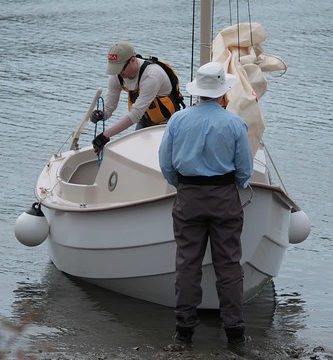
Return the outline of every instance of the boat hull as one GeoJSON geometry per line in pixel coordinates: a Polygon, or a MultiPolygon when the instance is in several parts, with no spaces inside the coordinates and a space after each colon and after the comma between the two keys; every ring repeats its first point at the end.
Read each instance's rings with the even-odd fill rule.
{"type": "MultiPolygon", "coordinates": [[[[69,212],[45,208],[45,213],[50,225],[48,244],[50,258],[59,270],[103,287],[129,296],[172,307],[175,301],[174,291],[176,243],[173,237],[172,218],[171,214],[174,197],[128,207],[96,212],[69,212]]],[[[243,255],[241,261],[244,271],[244,301],[256,295],[263,285],[278,273],[288,242],[288,235],[290,216],[290,208],[279,193],[263,187],[253,187],[254,195],[250,204],[244,208],[244,226],[242,236],[243,255]]],[[[216,280],[212,263],[210,248],[208,245],[203,262],[203,274],[202,278],[203,298],[200,308],[218,309],[219,305],[215,287],[216,280]]],[[[243,204],[249,197],[249,191],[245,190],[240,193],[243,204]]]]}

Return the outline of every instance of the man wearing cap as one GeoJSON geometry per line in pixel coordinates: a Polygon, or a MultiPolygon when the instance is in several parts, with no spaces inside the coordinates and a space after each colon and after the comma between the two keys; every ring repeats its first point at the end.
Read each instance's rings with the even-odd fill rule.
{"type": "Polygon", "coordinates": [[[195,81],[186,85],[187,93],[200,97],[199,104],[177,112],[169,119],[159,150],[159,159],[162,172],[167,181],[178,189],[172,213],[175,239],[177,244],[176,263],[176,280],[175,284],[176,296],[176,330],[175,341],[179,344],[191,344],[194,329],[199,323],[197,309],[202,299],[201,279],[202,275],[202,264],[208,240],[210,240],[212,259],[217,280],[216,287],[220,303],[220,313],[229,344],[243,344],[247,339],[244,334],[245,329],[242,311],[243,281],[243,272],[240,264],[241,252],[241,243],[240,239],[243,223],[243,212],[237,188],[246,188],[253,171],[253,159],[247,135],[247,125],[239,116],[224,109],[220,104],[225,94],[235,84],[235,77],[230,74],[225,74],[220,63],[211,62],[199,67],[195,81]]]}
{"type": "MultiPolygon", "coordinates": [[[[154,99],[162,99],[162,101],[166,101],[171,97],[172,85],[166,72],[157,64],[151,64],[147,67],[143,67],[144,63],[143,59],[136,57],[135,51],[132,45],[124,41],[118,41],[108,50],[108,62],[106,72],[109,76],[108,85],[108,90],[105,99],[105,108],[104,119],[108,119],[118,106],[121,90],[125,90],[128,92],[129,112],[111,127],[96,137],[93,142],[94,150],[98,153],[109,140],[110,137],[126,129],[133,124],[137,124],[136,129],[158,124],[167,120],[172,114],[176,110],[171,100],[168,102],[171,104],[167,111],[168,117],[159,113],[156,108],[160,106],[161,101],[154,102],[154,99]],[[147,111],[154,106],[155,118],[152,119],[148,116],[147,111]],[[140,72],[141,66],[144,71],[140,72]]],[[[103,118],[103,113],[99,110],[95,110],[92,114],[90,120],[95,123],[103,118]]]]}

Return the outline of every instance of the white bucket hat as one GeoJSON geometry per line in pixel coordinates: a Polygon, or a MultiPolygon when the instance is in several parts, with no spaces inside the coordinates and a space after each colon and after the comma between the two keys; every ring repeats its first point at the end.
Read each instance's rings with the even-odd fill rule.
{"type": "Polygon", "coordinates": [[[233,75],[224,72],[223,68],[221,64],[217,62],[209,62],[198,69],[196,78],[191,82],[186,85],[186,89],[188,93],[192,95],[213,98],[217,98],[224,95],[226,92],[232,88],[236,81],[236,77],[233,75]]]}

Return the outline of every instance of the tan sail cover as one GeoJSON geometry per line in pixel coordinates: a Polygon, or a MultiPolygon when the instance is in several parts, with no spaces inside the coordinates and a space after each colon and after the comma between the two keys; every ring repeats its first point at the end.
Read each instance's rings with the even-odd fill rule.
{"type": "Polygon", "coordinates": [[[238,25],[228,27],[221,31],[216,37],[213,42],[213,61],[217,61],[223,64],[225,71],[234,75],[237,77],[237,83],[227,94],[228,105],[227,109],[240,115],[248,124],[248,134],[253,156],[255,155],[262,137],[264,130],[264,119],[258,101],[266,91],[267,87],[267,82],[263,72],[270,72],[275,71],[286,72],[286,65],[282,60],[275,56],[269,55],[264,55],[260,44],[266,39],[266,34],[264,28],[258,23],[241,23],[238,30],[238,25]]]}

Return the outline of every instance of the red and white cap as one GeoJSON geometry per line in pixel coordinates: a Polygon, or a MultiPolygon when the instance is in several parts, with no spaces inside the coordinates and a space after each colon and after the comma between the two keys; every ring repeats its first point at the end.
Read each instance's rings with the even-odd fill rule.
{"type": "Polygon", "coordinates": [[[118,41],[109,49],[108,54],[108,62],[106,70],[106,73],[110,75],[116,75],[120,73],[127,62],[132,56],[135,56],[135,52],[133,46],[127,42],[123,41],[118,41]]]}

